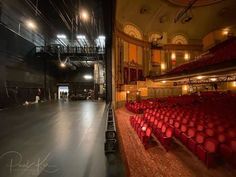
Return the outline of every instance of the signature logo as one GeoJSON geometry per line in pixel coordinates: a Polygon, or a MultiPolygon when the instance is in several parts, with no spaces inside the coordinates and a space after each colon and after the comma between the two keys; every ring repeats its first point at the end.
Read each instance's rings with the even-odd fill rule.
{"type": "Polygon", "coordinates": [[[59,170],[56,166],[48,164],[48,160],[50,156],[50,153],[48,153],[43,159],[39,158],[35,161],[31,161],[31,163],[29,160],[25,161],[23,161],[23,157],[22,154],[16,151],[8,151],[0,156],[0,160],[5,160],[6,162],[6,167],[10,169],[9,170],[10,174],[11,174],[17,171],[22,170],[26,172],[30,172],[31,174],[38,175],[42,172],[49,173],[55,173],[59,170]]]}

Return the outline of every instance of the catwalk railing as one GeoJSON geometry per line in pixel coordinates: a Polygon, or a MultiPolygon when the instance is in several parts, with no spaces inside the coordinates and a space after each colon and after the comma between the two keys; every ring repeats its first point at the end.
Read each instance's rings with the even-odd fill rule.
{"type": "Polygon", "coordinates": [[[104,54],[105,52],[105,48],[97,47],[70,47],[68,46],[66,47],[58,45],[51,45],[49,46],[37,46],[36,49],[36,53],[45,53],[58,54],[59,51],[60,53],[61,54],[104,54]]]}

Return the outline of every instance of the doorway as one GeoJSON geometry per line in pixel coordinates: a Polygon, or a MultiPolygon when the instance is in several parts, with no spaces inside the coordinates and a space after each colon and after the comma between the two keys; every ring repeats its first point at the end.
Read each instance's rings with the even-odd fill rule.
{"type": "Polygon", "coordinates": [[[69,94],[69,87],[67,86],[58,86],[58,99],[61,100],[65,100],[66,99],[67,101],[69,94]]]}

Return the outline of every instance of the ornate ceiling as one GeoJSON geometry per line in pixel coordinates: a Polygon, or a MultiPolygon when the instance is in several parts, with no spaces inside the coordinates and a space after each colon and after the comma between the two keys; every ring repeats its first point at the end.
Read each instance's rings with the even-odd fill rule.
{"type": "Polygon", "coordinates": [[[176,22],[174,22],[179,13],[187,6],[179,6],[182,5],[186,5],[190,0],[137,0],[117,0],[116,19],[120,26],[124,26],[127,24],[133,24],[140,29],[143,34],[147,35],[151,33],[166,34],[171,38],[174,36],[181,34],[185,36],[193,41],[199,41],[207,34],[211,31],[221,28],[231,28],[236,26],[236,0],[200,0],[196,1],[197,5],[193,7],[176,22]],[[208,4],[207,6],[197,6],[200,5],[205,5],[208,4]]]}

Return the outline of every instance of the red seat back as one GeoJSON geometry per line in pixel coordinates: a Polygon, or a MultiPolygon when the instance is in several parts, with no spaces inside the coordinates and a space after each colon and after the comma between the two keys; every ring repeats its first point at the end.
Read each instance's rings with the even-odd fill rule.
{"type": "Polygon", "coordinates": [[[213,129],[211,128],[207,128],[205,132],[207,136],[211,137],[214,136],[215,133],[213,129]]]}
{"type": "Polygon", "coordinates": [[[161,128],[161,132],[164,133],[165,133],[167,128],[166,124],[163,124],[161,128]]]}
{"type": "Polygon", "coordinates": [[[196,132],[196,129],[194,128],[189,128],[187,132],[189,138],[190,137],[191,138],[195,136],[196,132]]]}
{"type": "Polygon", "coordinates": [[[204,143],[205,137],[206,135],[203,133],[200,132],[196,134],[196,138],[195,139],[198,144],[200,144],[204,143]]]}
{"type": "Polygon", "coordinates": [[[204,129],[204,125],[200,124],[198,124],[197,127],[197,131],[203,131],[204,129]]]}
{"type": "Polygon", "coordinates": [[[166,131],[165,132],[165,136],[169,138],[173,136],[173,129],[171,127],[167,127],[166,131]]]}
{"type": "Polygon", "coordinates": [[[226,135],[224,134],[219,134],[217,138],[219,143],[223,143],[226,142],[226,135]]]}
{"type": "Polygon", "coordinates": [[[216,140],[211,138],[208,139],[207,138],[204,144],[204,147],[208,152],[213,153],[217,151],[217,148],[218,144],[216,140]]]}
{"type": "Polygon", "coordinates": [[[180,126],[179,120],[178,122],[177,120],[174,124],[175,129],[176,128],[179,128],[180,126]]]}
{"type": "Polygon", "coordinates": [[[187,126],[184,124],[182,124],[181,127],[181,132],[186,132],[187,130],[187,126]]]}
{"type": "Polygon", "coordinates": [[[159,121],[157,126],[160,130],[163,124],[163,121],[159,121]]]}
{"type": "Polygon", "coordinates": [[[146,136],[149,137],[151,136],[152,130],[149,126],[146,130],[146,136]]]}

